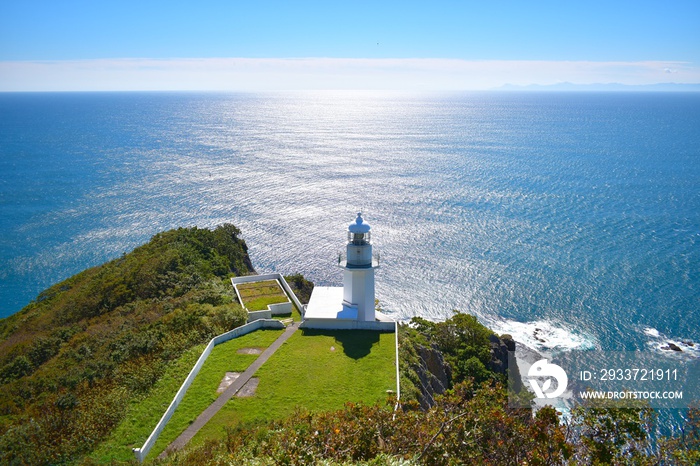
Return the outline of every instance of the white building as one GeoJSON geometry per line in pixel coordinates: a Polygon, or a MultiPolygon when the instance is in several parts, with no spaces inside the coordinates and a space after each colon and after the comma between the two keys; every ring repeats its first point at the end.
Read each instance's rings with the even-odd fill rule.
{"type": "Polygon", "coordinates": [[[345,259],[339,258],[338,264],[343,270],[343,287],[314,287],[310,300],[305,313],[303,328],[394,330],[394,321],[375,310],[375,271],[379,266],[378,260],[373,256],[371,240],[370,225],[365,222],[359,212],[356,219],[348,227],[345,259]]]}

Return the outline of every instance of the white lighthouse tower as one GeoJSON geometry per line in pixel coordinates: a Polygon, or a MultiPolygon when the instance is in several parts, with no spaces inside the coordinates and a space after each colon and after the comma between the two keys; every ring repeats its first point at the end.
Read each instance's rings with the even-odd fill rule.
{"type": "Polygon", "coordinates": [[[373,260],[370,225],[364,222],[360,212],[354,222],[348,226],[348,241],[346,247],[346,259],[338,264],[344,269],[343,286],[343,308],[347,310],[356,310],[358,321],[375,321],[375,299],[374,270],[379,267],[378,262],[373,260]]]}
{"type": "Polygon", "coordinates": [[[355,221],[348,226],[345,259],[341,253],[338,259],[338,265],[343,269],[343,287],[315,286],[304,314],[303,328],[326,329],[349,329],[387,331],[395,331],[395,322],[384,314],[375,310],[375,270],[379,267],[378,260],[373,257],[370,230],[370,225],[364,222],[361,213],[358,213],[355,221]]]}

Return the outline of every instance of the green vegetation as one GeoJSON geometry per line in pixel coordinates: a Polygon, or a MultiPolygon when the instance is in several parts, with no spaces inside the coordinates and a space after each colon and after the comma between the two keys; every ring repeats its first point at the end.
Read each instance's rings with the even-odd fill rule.
{"type": "MultiPolygon", "coordinates": [[[[471,316],[458,313],[441,324],[417,319],[399,329],[402,400],[397,411],[386,390],[394,390],[394,335],[365,332],[298,332],[255,375],[261,379],[255,397],[234,399],[208,424],[184,451],[156,463],[177,465],[314,464],[339,465],[482,465],[700,465],[700,408],[685,411],[685,424],[672,437],[658,438],[654,411],[643,405],[587,405],[574,410],[566,424],[552,407],[533,412],[508,406],[503,373],[494,373],[493,334],[471,316]],[[415,401],[425,389],[426,368],[442,372],[450,389],[424,409],[415,401]]],[[[235,300],[229,277],[253,271],[237,227],[224,225],[213,230],[190,228],[159,233],[147,244],[111,262],[87,270],[47,289],[19,313],[0,321],[0,464],[19,465],[134,463],[130,448],[141,444],[160,417],[210,338],[245,322],[248,316],[235,300]]],[[[173,421],[172,429],[184,426],[209,403],[224,371],[245,368],[251,357],[230,353],[240,345],[266,347],[276,332],[256,332],[243,339],[219,346],[173,421]]],[[[307,302],[313,285],[298,275],[286,278],[303,303],[307,302]]]]}
{"type": "Polygon", "coordinates": [[[163,375],[146,395],[132,399],[129,404],[123,419],[110,435],[89,457],[100,462],[106,462],[111,460],[128,461],[134,458],[131,448],[140,447],[151,432],[169,405],[177,391],[205,348],[205,345],[197,345],[184,352],[181,357],[169,364],[163,375]]]}
{"type": "Polygon", "coordinates": [[[307,280],[300,274],[291,275],[285,276],[285,279],[292,290],[302,304],[308,304],[314,285],[313,283],[307,280]]]}
{"type": "Polygon", "coordinates": [[[470,378],[478,383],[499,377],[486,368],[491,360],[491,351],[489,343],[489,336],[494,334],[491,330],[479,323],[475,316],[457,312],[450,318],[442,322],[432,322],[415,316],[411,321],[412,326],[405,329],[405,333],[411,333],[409,340],[427,346],[434,346],[440,351],[451,368],[452,377],[455,384],[470,378]]]}
{"type": "Polygon", "coordinates": [[[276,296],[263,296],[251,300],[246,302],[249,311],[258,311],[267,309],[268,305],[286,302],[286,297],[281,298],[276,296]]]}
{"type": "Polygon", "coordinates": [[[72,461],[95,449],[122,421],[132,402],[145,396],[166,372],[166,368],[187,350],[245,322],[248,315],[237,305],[228,276],[252,272],[245,243],[238,237],[240,231],[232,225],[223,225],[212,231],[198,228],[178,229],[158,234],[147,244],[117,259],[74,276],[42,292],[35,301],[16,314],[0,321],[0,464],[54,464],[72,461]]]}
{"type": "Polygon", "coordinates": [[[288,298],[276,280],[269,280],[257,282],[245,283],[237,285],[241,298],[245,307],[250,311],[255,311],[266,310],[268,305],[287,302],[288,298]]]}
{"type": "MultiPolygon", "coordinates": [[[[436,404],[427,410],[421,409],[415,401],[404,401],[396,412],[393,402],[370,404],[349,402],[341,409],[323,412],[298,406],[283,419],[263,425],[242,417],[232,423],[222,422],[183,451],[169,457],[161,465],[311,465],[458,465],[626,465],[697,465],[700,457],[700,408],[691,409],[682,435],[654,441],[654,411],[643,405],[587,405],[575,410],[570,421],[563,424],[560,413],[549,407],[538,410],[534,416],[530,409],[511,409],[499,374],[494,374],[481,383],[475,383],[473,377],[466,376],[443,395],[436,397],[436,404]]],[[[406,357],[404,347],[432,342],[437,346],[434,333],[446,333],[445,341],[451,346],[456,335],[465,344],[453,348],[457,351],[480,351],[482,328],[474,324],[475,320],[456,316],[444,323],[401,327],[402,359],[406,357]]],[[[225,418],[231,420],[242,407],[237,399],[237,406],[225,418]]],[[[264,419],[266,413],[260,410],[257,419],[264,419]]]]}
{"type": "Polygon", "coordinates": [[[437,397],[437,404],[425,412],[410,402],[395,412],[390,405],[369,405],[349,403],[342,409],[334,412],[315,413],[300,409],[285,419],[258,428],[229,428],[219,440],[207,442],[170,457],[162,464],[171,465],[203,465],[207,464],[256,465],[292,464],[297,465],[324,464],[415,464],[435,466],[464,464],[469,465],[649,465],[697,465],[698,451],[698,410],[690,410],[690,418],[684,438],[665,439],[655,450],[651,437],[650,410],[638,407],[594,409],[581,409],[573,423],[562,424],[559,413],[550,407],[541,408],[533,417],[529,410],[508,409],[506,393],[496,384],[475,385],[471,382],[462,382],[444,395],[437,397]]]}
{"type": "Polygon", "coordinates": [[[316,331],[308,330],[294,334],[255,375],[260,379],[255,398],[234,398],[208,423],[192,441],[196,445],[208,439],[221,438],[225,428],[258,425],[291,415],[295,409],[301,408],[316,412],[339,409],[347,402],[360,402],[371,403],[386,400],[388,390],[396,390],[395,371],[395,338],[393,334],[364,331],[316,331]]]}
{"type": "Polygon", "coordinates": [[[503,392],[494,387],[478,387],[464,382],[445,396],[439,398],[439,404],[425,412],[410,403],[394,413],[392,403],[371,405],[349,403],[342,409],[334,412],[316,413],[300,410],[285,420],[274,422],[262,428],[252,429],[229,429],[220,442],[206,444],[169,460],[169,464],[217,464],[214,458],[228,456],[229,464],[311,464],[324,459],[339,463],[348,462],[371,461],[381,455],[410,460],[414,464],[438,465],[457,464],[543,464],[533,460],[541,449],[561,458],[561,448],[548,452],[549,444],[543,446],[540,432],[558,428],[556,415],[552,416],[553,410],[543,410],[534,421],[528,421],[529,415],[510,412],[503,408],[506,403],[503,392]],[[528,456],[520,456],[520,451],[532,453],[528,456]]]}
{"type": "MultiPolygon", "coordinates": [[[[276,280],[265,280],[267,281],[254,282],[237,285],[240,294],[246,308],[250,311],[266,310],[268,305],[287,302],[288,298],[286,294],[276,280]]],[[[298,274],[284,277],[288,284],[301,303],[308,303],[313,287],[313,283],[307,280],[302,275],[298,274]]],[[[302,321],[301,312],[292,301],[292,311],[286,314],[277,315],[272,317],[279,320],[283,320],[291,318],[294,321],[302,321]]]]}
{"type": "Polygon", "coordinates": [[[292,311],[290,315],[280,316],[274,316],[274,318],[277,318],[283,320],[290,318],[292,319],[292,321],[298,322],[302,321],[302,316],[296,305],[292,302],[292,311]]]}
{"type": "Polygon", "coordinates": [[[489,381],[505,383],[507,381],[504,374],[498,374],[488,369],[491,356],[491,350],[489,339],[493,334],[491,330],[482,325],[475,317],[467,314],[456,312],[452,317],[442,322],[432,322],[415,316],[408,325],[402,326],[399,333],[400,345],[400,371],[402,398],[406,400],[421,401],[427,407],[425,398],[432,398],[432,393],[421,393],[421,387],[427,382],[425,376],[421,377],[417,369],[421,364],[421,350],[426,348],[438,352],[444,359],[445,378],[453,384],[469,380],[478,383],[489,381]]]}
{"type": "MultiPolygon", "coordinates": [[[[283,330],[259,330],[215,346],[172,417],[159,437],[151,452],[150,457],[155,457],[159,454],[187,428],[218,396],[217,389],[226,372],[243,372],[259,356],[255,354],[237,354],[238,350],[245,348],[255,348],[262,349],[266,348],[282,334],[283,330]]],[[[168,403],[172,400],[178,388],[169,394],[168,403]]],[[[144,442],[148,435],[142,438],[144,442]]],[[[154,422],[151,428],[156,427],[154,422]]]]}

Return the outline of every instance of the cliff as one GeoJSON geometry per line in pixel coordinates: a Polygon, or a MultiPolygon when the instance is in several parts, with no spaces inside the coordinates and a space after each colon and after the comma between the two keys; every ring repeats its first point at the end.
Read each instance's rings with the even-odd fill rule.
{"type": "MultiPolygon", "coordinates": [[[[402,391],[406,397],[416,399],[424,410],[435,404],[435,397],[444,393],[455,384],[470,379],[477,383],[489,380],[499,381],[505,385],[508,379],[508,351],[515,351],[515,342],[509,335],[497,336],[489,329],[479,323],[474,316],[461,313],[457,313],[452,317],[443,322],[431,322],[421,318],[413,318],[410,324],[401,327],[400,336],[400,345],[402,381],[402,391]]],[[[516,365],[515,387],[519,391],[520,378],[516,365]]]]}
{"type": "Polygon", "coordinates": [[[416,363],[411,366],[415,372],[419,383],[418,387],[419,393],[418,400],[422,408],[425,409],[435,405],[435,397],[443,393],[452,386],[452,371],[450,365],[447,364],[441,352],[436,347],[432,346],[428,347],[420,345],[416,345],[417,357],[416,363]]]}
{"type": "Polygon", "coordinates": [[[495,373],[501,374],[507,377],[511,377],[510,382],[515,392],[520,392],[522,388],[522,377],[516,363],[512,368],[509,364],[509,352],[516,352],[516,344],[511,335],[506,334],[499,336],[492,334],[489,338],[491,353],[491,359],[487,368],[495,373]]]}
{"type": "Polygon", "coordinates": [[[245,242],[237,236],[241,233],[234,225],[223,225],[215,229],[184,228],[156,234],[150,242],[110,262],[84,271],[42,292],[36,300],[14,315],[0,321],[0,464],[53,464],[73,461],[89,451],[119,423],[129,402],[149,390],[164,372],[166,365],[175,360],[186,350],[247,321],[247,315],[236,302],[228,277],[253,272],[245,242]]]}

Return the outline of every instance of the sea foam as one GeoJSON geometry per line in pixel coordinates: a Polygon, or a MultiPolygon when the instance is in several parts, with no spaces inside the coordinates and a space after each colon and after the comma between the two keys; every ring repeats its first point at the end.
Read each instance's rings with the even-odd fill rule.
{"type": "Polygon", "coordinates": [[[562,323],[541,320],[529,322],[520,322],[512,320],[495,319],[487,324],[496,332],[500,334],[510,334],[515,341],[537,353],[544,354],[551,354],[565,351],[593,349],[599,346],[595,337],[573,329],[562,323]]]}
{"type": "Polygon", "coordinates": [[[646,327],[642,329],[642,333],[647,336],[646,347],[652,351],[670,358],[683,359],[687,360],[700,358],[700,344],[689,339],[676,337],[667,336],[656,329],[651,327],[646,327]],[[673,350],[674,346],[678,350],[673,350]]]}

